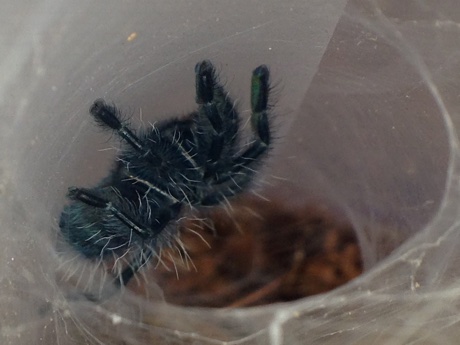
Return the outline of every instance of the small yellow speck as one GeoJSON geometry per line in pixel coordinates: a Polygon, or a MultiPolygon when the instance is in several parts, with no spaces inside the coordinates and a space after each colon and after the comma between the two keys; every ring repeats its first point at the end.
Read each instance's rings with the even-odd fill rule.
{"type": "Polygon", "coordinates": [[[132,33],[128,36],[127,41],[130,42],[134,40],[135,38],[136,40],[137,34],[138,33],[134,32],[132,33]]]}

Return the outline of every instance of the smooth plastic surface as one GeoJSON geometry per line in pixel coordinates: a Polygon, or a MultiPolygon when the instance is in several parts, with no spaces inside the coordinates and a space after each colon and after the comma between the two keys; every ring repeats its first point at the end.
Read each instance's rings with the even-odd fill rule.
{"type": "Polygon", "coordinates": [[[0,217],[2,225],[2,249],[0,253],[0,338],[4,344],[192,344],[346,344],[411,344],[454,343],[459,335],[459,241],[460,170],[457,132],[459,127],[460,7],[453,1],[431,4],[414,1],[254,1],[199,1],[188,2],[48,1],[38,4],[8,1],[1,4],[0,19],[0,108],[2,149],[0,153],[0,217]],[[72,300],[56,273],[66,264],[56,250],[57,220],[69,185],[89,185],[105,175],[114,152],[99,151],[111,146],[94,127],[88,115],[89,104],[100,96],[112,101],[142,124],[194,109],[193,65],[205,57],[217,65],[230,90],[247,116],[250,71],[262,62],[270,66],[278,99],[276,110],[279,138],[273,157],[264,172],[271,185],[265,192],[283,194],[287,204],[322,197],[343,210],[356,226],[367,272],[357,280],[330,293],[287,304],[241,310],[209,310],[172,307],[154,298],[150,301],[124,293],[102,304],[72,300]]]}

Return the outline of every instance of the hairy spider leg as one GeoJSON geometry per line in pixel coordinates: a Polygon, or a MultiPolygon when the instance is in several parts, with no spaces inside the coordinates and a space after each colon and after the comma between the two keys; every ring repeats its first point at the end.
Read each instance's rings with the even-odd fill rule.
{"type": "MultiPolygon", "coordinates": [[[[98,196],[83,188],[69,187],[68,194],[69,199],[79,201],[93,207],[105,209],[144,239],[147,239],[151,234],[149,230],[144,228],[123,212],[119,210],[110,202],[98,196]]],[[[131,261],[125,269],[115,278],[115,284],[118,286],[126,285],[130,280],[139,270],[139,269],[149,261],[153,254],[152,250],[149,247],[145,247],[145,251],[143,250],[135,257],[131,261]]],[[[166,215],[163,213],[161,218],[167,218],[165,219],[160,219],[159,222],[162,226],[164,228],[170,220],[174,218],[179,213],[181,205],[179,202],[171,206],[170,210],[170,214],[166,215]]]]}
{"type": "Polygon", "coordinates": [[[143,144],[129,127],[125,124],[120,121],[119,114],[116,108],[105,103],[105,101],[101,99],[97,99],[90,108],[90,113],[95,119],[98,124],[103,127],[107,127],[113,130],[130,145],[137,151],[144,152],[143,144]]]}
{"type": "Polygon", "coordinates": [[[203,145],[209,150],[207,152],[203,179],[217,179],[218,165],[223,154],[224,149],[231,150],[230,152],[225,152],[224,156],[232,156],[234,146],[237,136],[239,120],[238,115],[230,98],[218,81],[215,69],[210,61],[204,60],[196,65],[195,69],[196,77],[196,102],[199,106],[198,121],[198,145],[203,145]],[[206,142],[207,136],[210,131],[212,135],[210,142],[206,142]],[[208,121],[211,126],[208,130],[206,125],[208,121]]]}
{"type": "MultiPolygon", "coordinates": [[[[104,128],[112,129],[136,151],[142,154],[146,155],[148,150],[142,140],[138,138],[132,129],[130,129],[128,125],[120,120],[120,114],[116,107],[108,105],[103,99],[97,99],[90,108],[90,113],[98,124],[104,128]]],[[[157,186],[154,186],[149,182],[136,177],[134,182],[138,184],[143,184],[145,188],[144,189],[150,192],[157,193],[168,198],[174,202],[178,201],[165,189],[157,186]]],[[[113,179],[123,179],[123,175],[126,175],[125,179],[131,179],[130,173],[126,173],[125,168],[130,168],[120,162],[115,168],[114,172],[114,176],[108,178],[104,183],[107,184],[111,184],[113,179]]],[[[133,189],[140,189],[134,183],[133,185],[133,189]]],[[[184,153],[183,154],[185,158],[187,158],[184,153]]]]}
{"type": "Polygon", "coordinates": [[[148,230],[145,230],[130,217],[123,212],[119,210],[110,202],[106,200],[95,195],[87,190],[82,188],[70,187],[68,190],[68,198],[72,200],[77,200],[86,204],[90,206],[107,210],[109,212],[127,226],[134,231],[143,238],[147,238],[149,234],[148,230]]]}
{"type": "Polygon", "coordinates": [[[220,179],[216,181],[216,192],[210,194],[205,197],[202,202],[203,205],[212,205],[217,203],[224,198],[233,196],[238,193],[249,183],[254,172],[253,165],[259,163],[258,158],[265,154],[270,144],[271,136],[268,116],[269,108],[268,100],[270,91],[269,76],[269,70],[267,66],[261,65],[253,71],[251,83],[251,125],[254,136],[254,140],[244,152],[233,160],[233,168],[227,173],[222,175],[220,179]]]}

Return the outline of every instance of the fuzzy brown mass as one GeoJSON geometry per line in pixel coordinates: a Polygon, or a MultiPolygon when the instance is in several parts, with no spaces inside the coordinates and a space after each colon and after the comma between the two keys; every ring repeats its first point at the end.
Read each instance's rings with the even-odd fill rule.
{"type": "Polygon", "coordinates": [[[242,197],[225,209],[221,208],[199,216],[206,220],[188,220],[181,226],[181,240],[190,258],[184,261],[184,253],[174,249],[164,251],[162,257],[163,263],[149,271],[163,290],[166,301],[174,304],[213,307],[244,307],[293,300],[331,290],[362,274],[361,254],[352,227],[324,205],[318,204],[291,209],[273,201],[266,201],[253,197],[242,197]]]}

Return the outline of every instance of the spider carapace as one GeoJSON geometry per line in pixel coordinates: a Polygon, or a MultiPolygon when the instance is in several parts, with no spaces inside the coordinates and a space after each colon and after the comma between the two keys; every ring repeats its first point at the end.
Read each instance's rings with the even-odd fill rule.
{"type": "Polygon", "coordinates": [[[177,234],[176,223],[186,207],[196,208],[217,205],[247,189],[271,144],[270,112],[269,95],[270,89],[268,68],[263,64],[253,71],[251,85],[251,116],[250,121],[253,134],[252,140],[245,145],[240,145],[238,137],[240,119],[234,103],[219,81],[216,71],[210,61],[205,60],[196,64],[196,101],[198,109],[185,117],[166,120],[152,125],[136,133],[120,115],[118,109],[102,100],[96,100],[89,110],[97,125],[112,132],[122,140],[121,150],[109,175],[93,188],[69,187],[68,198],[72,201],[63,209],[59,225],[64,239],[76,250],[89,259],[100,260],[123,257],[127,262],[116,271],[115,284],[119,286],[126,285],[135,274],[163,247],[172,245],[177,234]]]}

